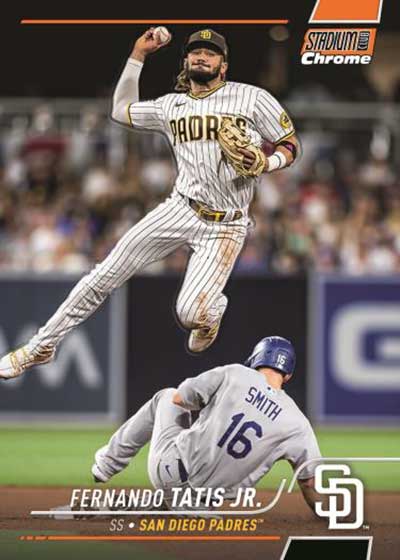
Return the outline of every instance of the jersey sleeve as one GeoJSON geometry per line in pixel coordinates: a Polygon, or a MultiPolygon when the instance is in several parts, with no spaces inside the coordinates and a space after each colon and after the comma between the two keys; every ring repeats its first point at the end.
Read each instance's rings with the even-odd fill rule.
{"type": "Polygon", "coordinates": [[[177,389],[177,391],[181,397],[185,407],[191,410],[199,410],[204,406],[208,404],[211,399],[223,383],[225,376],[225,369],[222,367],[218,367],[203,373],[193,378],[188,378],[181,383],[177,389]]]}
{"type": "Polygon", "coordinates": [[[264,139],[276,144],[294,134],[295,130],[292,122],[287,113],[280,104],[271,94],[264,90],[259,90],[255,103],[254,116],[256,127],[264,139]]]}
{"type": "MultiPolygon", "coordinates": [[[[317,440],[313,430],[309,422],[307,422],[306,426],[300,436],[297,434],[292,440],[289,451],[286,453],[285,457],[292,465],[295,471],[304,463],[312,459],[317,459],[321,458],[321,454],[317,440]]],[[[319,461],[315,461],[312,463],[304,467],[299,473],[297,477],[299,480],[313,478],[315,469],[319,461]]]]}
{"type": "Polygon", "coordinates": [[[144,130],[163,131],[165,130],[165,117],[161,98],[153,100],[136,102],[129,104],[128,109],[129,121],[132,127],[144,130]]]}

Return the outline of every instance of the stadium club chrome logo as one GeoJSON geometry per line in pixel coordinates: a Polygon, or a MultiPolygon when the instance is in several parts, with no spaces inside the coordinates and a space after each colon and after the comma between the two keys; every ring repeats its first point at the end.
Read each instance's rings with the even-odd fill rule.
{"type": "Polygon", "coordinates": [[[347,465],[337,464],[329,465],[317,465],[315,472],[315,481],[314,486],[317,493],[328,496],[327,504],[321,501],[315,503],[315,511],[318,516],[329,519],[329,529],[357,529],[362,526],[364,519],[364,487],[362,482],[358,478],[350,477],[351,469],[347,465]],[[330,476],[324,485],[324,474],[330,471],[341,472],[343,477],[334,477],[330,476]],[[354,521],[340,521],[347,518],[354,513],[354,521]],[[352,512],[352,503],[354,503],[355,512],[352,512]],[[354,490],[352,494],[351,486],[354,490]],[[323,508],[327,505],[327,509],[323,508]]]}
{"type": "Polygon", "coordinates": [[[376,33],[376,29],[371,28],[365,29],[345,29],[341,28],[323,29],[309,29],[305,35],[301,52],[301,61],[303,65],[324,64],[368,64],[371,62],[374,50],[376,33]]]}
{"type": "Polygon", "coordinates": [[[333,27],[311,28],[306,31],[301,50],[301,61],[302,65],[329,64],[341,65],[368,64],[372,61],[374,50],[376,34],[376,28],[369,26],[359,28],[357,24],[380,24],[382,9],[382,0],[375,0],[352,2],[338,2],[334,0],[317,0],[308,23],[313,24],[333,24],[341,27],[333,27]]]}

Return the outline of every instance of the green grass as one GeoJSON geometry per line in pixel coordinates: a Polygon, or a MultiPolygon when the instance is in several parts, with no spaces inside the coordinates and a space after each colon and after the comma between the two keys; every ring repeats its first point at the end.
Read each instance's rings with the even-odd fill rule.
{"type": "MultiPolygon", "coordinates": [[[[113,431],[107,429],[89,430],[7,428],[0,430],[0,484],[24,486],[59,485],[75,485],[80,486],[89,485],[93,482],[90,471],[95,451],[106,443],[113,431]]],[[[126,471],[115,477],[115,485],[135,485],[144,486],[149,484],[147,473],[147,450],[144,449],[126,471]]]]}
{"type": "MultiPolygon", "coordinates": [[[[391,430],[376,430],[359,428],[354,430],[344,429],[320,429],[316,431],[322,455],[326,457],[400,457],[400,438],[399,431],[391,430]]],[[[367,490],[400,491],[400,463],[374,463],[370,462],[354,463],[352,465],[352,475],[359,477],[363,482],[367,490]]],[[[261,482],[260,487],[270,488],[272,482],[272,487],[277,487],[283,476],[290,478],[293,471],[287,462],[279,462],[261,482]]]]}
{"type": "MultiPolygon", "coordinates": [[[[51,485],[78,486],[89,486],[92,481],[90,473],[94,452],[108,440],[113,430],[105,429],[83,430],[73,429],[45,429],[20,427],[0,428],[0,485],[34,486],[51,485]]],[[[395,457],[400,455],[400,439],[399,432],[387,430],[349,429],[338,430],[320,429],[317,434],[323,456],[358,456],[395,457]]],[[[354,474],[360,477],[368,490],[400,490],[400,463],[364,463],[354,465],[354,474]]],[[[149,486],[147,474],[147,449],[144,449],[124,472],[114,478],[111,485],[120,486],[149,486]]],[[[287,462],[280,462],[275,465],[271,471],[258,485],[263,488],[276,488],[283,476],[290,479],[292,472],[287,462]]]]}

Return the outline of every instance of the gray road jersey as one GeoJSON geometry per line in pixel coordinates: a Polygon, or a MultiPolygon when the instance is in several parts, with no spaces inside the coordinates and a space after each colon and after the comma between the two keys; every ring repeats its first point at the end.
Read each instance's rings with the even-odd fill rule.
{"type": "Polygon", "coordinates": [[[225,210],[240,209],[246,213],[259,179],[239,177],[231,166],[222,158],[220,149],[216,136],[223,117],[230,117],[241,127],[247,131],[255,144],[261,145],[263,139],[276,143],[294,133],[293,125],[279,102],[268,92],[255,86],[233,82],[224,82],[204,97],[195,97],[190,94],[180,93],[167,94],[155,100],[132,103],[128,109],[132,126],[141,129],[155,130],[166,134],[175,154],[178,170],[175,187],[180,193],[204,203],[215,210],[225,210]]]}
{"type": "MultiPolygon", "coordinates": [[[[180,433],[176,443],[184,464],[189,474],[190,483],[194,486],[225,487],[233,487],[244,481],[254,484],[280,459],[288,459],[295,469],[306,460],[321,457],[317,441],[311,425],[292,399],[283,390],[277,391],[270,387],[262,374],[239,364],[232,364],[208,371],[194,378],[186,379],[177,389],[186,405],[194,410],[202,408],[198,419],[191,428],[180,433]]],[[[308,478],[313,476],[313,466],[304,470],[299,478],[308,478]]]]}

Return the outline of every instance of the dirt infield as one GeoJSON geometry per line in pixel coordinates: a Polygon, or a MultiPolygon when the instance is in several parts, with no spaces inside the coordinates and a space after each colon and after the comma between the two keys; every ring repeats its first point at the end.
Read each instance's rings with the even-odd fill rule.
{"type": "MultiPolygon", "coordinates": [[[[258,535],[275,535],[280,537],[280,541],[244,542],[148,542],[141,544],[152,557],[157,553],[168,558],[199,560],[205,557],[209,560],[218,560],[229,557],[229,560],[250,560],[266,556],[272,560],[279,559],[288,536],[293,535],[298,536],[341,535],[373,536],[372,560],[394,560],[399,558],[400,542],[400,493],[371,493],[366,496],[364,527],[356,531],[328,531],[325,523],[316,520],[303,501],[299,492],[292,495],[284,494],[274,508],[259,518],[255,532],[220,533],[222,532],[202,533],[202,536],[226,534],[239,536],[258,535]]],[[[138,529],[140,519],[132,517],[124,517],[124,530],[119,533],[110,533],[111,519],[65,520],[57,520],[45,518],[33,518],[30,514],[30,510],[45,510],[69,503],[71,495],[71,488],[32,488],[0,487],[0,546],[2,531],[19,531],[27,534],[45,531],[68,533],[76,535],[162,535],[167,533],[141,532],[138,529]],[[135,521],[135,528],[128,528],[131,521],[135,521]]],[[[273,492],[258,492],[264,503],[269,503],[274,496],[273,492]]],[[[189,536],[199,533],[172,533],[189,536]]]]}

